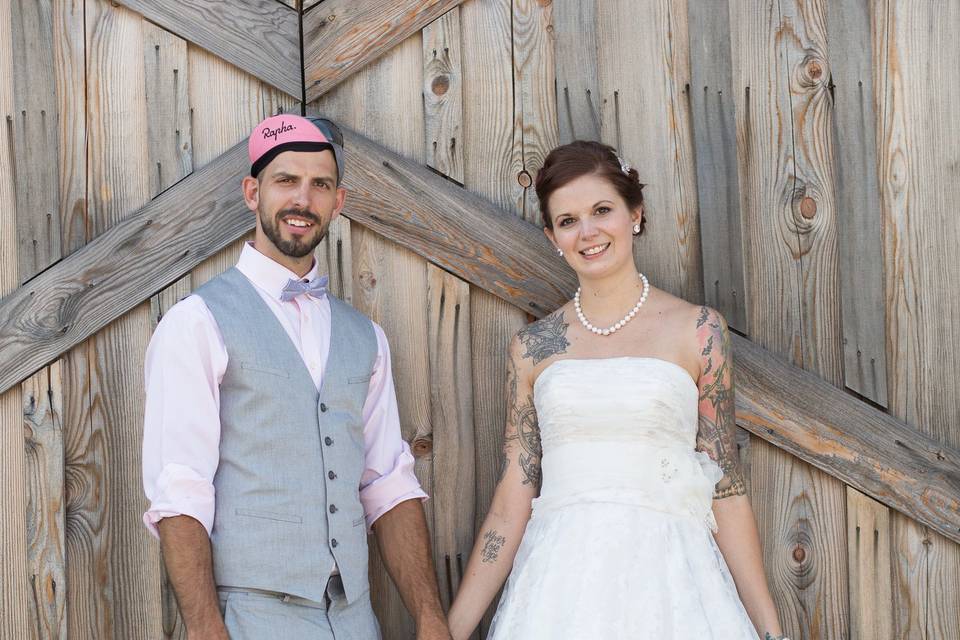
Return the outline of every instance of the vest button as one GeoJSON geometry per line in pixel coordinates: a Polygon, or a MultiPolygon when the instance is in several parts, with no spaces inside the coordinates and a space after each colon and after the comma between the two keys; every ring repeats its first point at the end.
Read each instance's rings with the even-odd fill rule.
{"type": "Polygon", "coordinates": [[[331,480],[333,480],[337,478],[337,476],[335,472],[331,470],[331,471],[328,472],[328,478],[331,480]]]}
{"type": "Polygon", "coordinates": [[[336,513],[338,509],[337,509],[336,505],[332,504],[329,506],[329,510],[331,514],[334,513],[336,513]]]}
{"type": "Polygon", "coordinates": [[[326,412],[327,410],[327,405],[326,407],[325,403],[321,403],[319,406],[321,412],[326,412]]]}
{"type": "Polygon", "coordinates": [[[332,548],[336,548],[338,545],[338,541],[334,538],[335,539],[331,539],[331,543],[330,543],[332,548]]]}
{"type": "Polygon", "coordinates": [[[329,446],[333,444],[333,440],[331,437],[327,436],[326,438],[325,436],[324,443],[328,446],[329,446]]]}

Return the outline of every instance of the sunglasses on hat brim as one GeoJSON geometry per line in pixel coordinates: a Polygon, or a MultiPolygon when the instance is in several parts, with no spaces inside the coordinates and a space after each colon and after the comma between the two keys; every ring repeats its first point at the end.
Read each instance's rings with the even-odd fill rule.
{"type": "Polygon", "coordinates": [[[342,148],[343,146],[343,138],[342,133],[338,126],[328,119],[317,117],[307,117],[323,134],[329,141],[342,148]]]}

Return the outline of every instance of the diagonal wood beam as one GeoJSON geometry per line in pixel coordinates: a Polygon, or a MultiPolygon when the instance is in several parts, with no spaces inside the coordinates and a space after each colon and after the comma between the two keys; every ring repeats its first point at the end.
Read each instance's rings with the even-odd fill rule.
{"type": "Polygon", "coordinates": [[[255,220],[240,197],[240,177],[250,168],[245,142],[237,145],[201,170],[192,174],[65,259],[51,266],[0,301],[0,388],[7,390],[177,279],[251,229],[255,220]]]}
{"type": "Polygon", "coordinates": [[[380,56],[452,8],[461,4],[464,0],[326,0],[303,14],[304,65],[306,97],[308,103],[324,94],[346,77],[380,56]]]}
{"type": "MultiPolygon", "coordinates": [[[[0,301],[0,391],[6,390],[173,281],[253,227],[253,218],[241,201],[238,179],[246,170],[245,145],[239,144],[217,161],[189,177],[74,254],[50,268],[0,301]]],[[[737,364],[737,419],[743,427],[959,543],[960,539],[960,454],[807,372],[786,363],[743,338],[735,337],[737,364]]],[[[555,255],[540,230],[426,169],[350,131],[344,131],[349,161],[344,183],[350,192],[344,214],[460,277],[540,317],[567,300],[576,283],[572,273],[555,255]]]]}
{"type": "Polygon", "coordinates": [[[299,16],[296,10],[272,0],[115,0],[120,4],[134,10],[150,21],[203,48],[233,64],[242,70],[300,100],[302,95],[299,16]]]}

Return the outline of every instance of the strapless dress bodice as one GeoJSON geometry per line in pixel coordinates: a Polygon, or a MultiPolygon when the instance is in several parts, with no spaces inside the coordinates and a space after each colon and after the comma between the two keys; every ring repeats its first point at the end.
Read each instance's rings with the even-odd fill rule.
{"type": "Polygon", "coordinates": [[[534,385],[534,401],[537,412],[543,450],[541,495],[534,503],[534,517],[548,510],[592,502],[606,502],[643,507],[696,518],[715,529],[711,508],[713,490],[723,473],[708,456],[695,450],[698,421],[699,390],[686,369],[663,359],[632,356],[601,359],[558,359],[541,372],[534,385]]]}

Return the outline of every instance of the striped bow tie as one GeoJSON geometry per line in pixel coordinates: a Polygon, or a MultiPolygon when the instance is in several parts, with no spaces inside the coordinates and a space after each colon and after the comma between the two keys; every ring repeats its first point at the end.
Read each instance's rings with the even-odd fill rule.
{"type": "Polygon", "coordinates": [[[281,300],[285,302],[293,300],[297,295],[306,294],[315,298],[322,298],[327,294],[328,276],[324,275],[307,282],[297,279],[289,279],[281,293],[281,300]]]}

